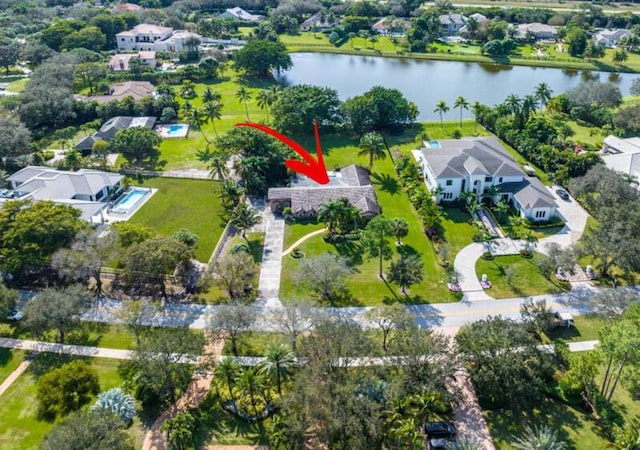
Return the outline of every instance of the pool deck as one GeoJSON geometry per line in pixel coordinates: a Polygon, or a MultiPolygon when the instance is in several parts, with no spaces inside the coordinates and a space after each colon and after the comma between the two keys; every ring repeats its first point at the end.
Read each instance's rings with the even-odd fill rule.
{"type": "Polygon", "coordinates": [[[103,213],[104,218],[106,223],[110,223],[124,221],[128,221],[159,189],[136,186],[130,186],[129,190],[130,189],[139,189],[150,190],[149,194],[144,196],[134,207],[125,214],[115,214],[107,212],[103,213]]]}

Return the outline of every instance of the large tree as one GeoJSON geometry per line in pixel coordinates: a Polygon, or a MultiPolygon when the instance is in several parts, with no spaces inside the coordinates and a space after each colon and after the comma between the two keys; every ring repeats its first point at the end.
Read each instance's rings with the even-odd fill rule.
{"type": "Polygon", "coordinates": [[[84,410],[73,414],[57,425],[45,436],[44,440],[40,445],[41,450],[57,450],[61,449],[74,450],[135,450],[128,433],[123,428],[119,420],[111,414],[100,412],[84,410]]]}
{"type": "Polygon", "coordinates": [[[589,80],[581,82],[578,86],[566,91],[570,102],[575,105],[589,106],[594,105],[600,107],[618,107],[622,102],[622,95],[619,87],[610,82],[601,82],[597,80],[589,80]]]}
{"type": "Polygon", "coordinates": [[[230,224],[241,230],[242,237],[247,241],[246,232],[247,230],[261,222],[261,217],[258,211],[245,202],[242,202],[232,211],[230,219],[230,224]]]}
{"type": "Polygon", "coordinates": [[[244,47],[236,52],[234,56],[235,68],[260,77],[268,76],[274,70],[278,72],[289,69],[292,65],[291,59],[284,45],[280,42],[267,40],[253,39],[248,42],[244,47]]]}
{"type": "Polygon", "coordinates": [[[369,132],[360,139],[359,146],[360,150],[358,154],[360,156],[366,156],[369,160],[368,169],[370,173],[373,167],[374,160],[383,160],[388,156],[385,152],[384,142],[381,136],[377,133],[373,132],[369,132]]]}
{"type": "Polygon", "coordinates": [[[406,289],[413,285],[421,282],[423,278],[423,264],[419,255],[413,254],[403,255],[398,261],[391,263],[389,270],[389,281],[398,284],[401,288],[403,294],[407,294],[406,289]]]}
{"type": "Polygon", "coordinates": [[[245,298],[253,289],[252,283],[257,273],[257,268],[252,256],[243,250],[233,254],[229,254],[218,258],[215,262],[213,268],[216,282],[225,290],[230,298],[245,298]]]}
{"type": "Polygon", "coordinates": [[[49,266],[51,255],[58,249],[69,245],[73,240],[78,232],[86,227],[85,223],[80,220],[80,211],[70,206],[57,204],[47,201],[40,201],[33,203],[26,201],[11,201],[3,204],[0,214],[0,252],[3,257],[0,264],[4,271],[10,273],[15,277],[21,277],[28,274],[40,272],[49,266]]]}
{"type": "Polygon", "coordinates": [[[5,282],[0,281],[0,319],[4,318],[8,315],[15,309],[19,296],[19,294],[17,290],[7,288],[4,283],[5,282]]]}
{"type": "Polygon", "coordinates": [[[238,356],[238,345],[250,330],[255,321],[255,315],[252,311],[250,305],[236,299],[232,299],[228,304],[219,305],[211,316],[208,325],[209,329],[213,335],[226,338],[230,341],[233,355],[238,356]]]}
{"type": "Polygon", "coordinates": [[[19,56],[19,51],[18,47],[14,44],[0,44],[0,67],[4,68],[8,76],[9,72],[9,68],[14,65],[17,61],[19,56]]]}
{"type": "Polygon", "coordinates": [[[331,253],[323,253],[317,256],[303,259],[294,275],[294,282],[297,286],[314,293],[322,300],[328,302],[332,302],[346,292],[345,278],[355,271],[349,264],[347,259],[331,253]]]}
{"type": "Polygon", "coordinates": [[[31,141],[31,136],[30,132],[18,117],[0,114],[0,157],[14,157],[29,153],[33,150],[30,145],[31,141]]]}
{"type": "Polygon", "coordinates": [[[92,302],[91,294],[82,286],[77,285],[61,289],[47,288],[39,292],[24,308],[24,326],[37,336],[41,336],[50,331],[55,331],[57,342],[63,343],[68,333],[78,328],[81,324],[81,316],[90,306],[92,302]]]}
{"type": "Polygon", "coordinates": [[[112,152],[121,153],[128,162],[134,166],[147,166],[153,168],[155,165],[159,156],[159,151],[157,147],[161,144],[161,138],[155,131],[145,127],[134,127],[118,131],[111,142],[112,152]]]}
{"type": "Polygon", "coordinates": [[[383,260],[389,259],[393,252],[388,238],[393,237],[392,221],[380,215],[372,219],[367,225],[362,233],[361,244],[369,256],[379,258],[379,272],[378,277],[384,278],[383,269],[383,260]]]}
{"type": "Polygon", "coordinates": [[[277,129],[288,132],[299,132],[312,133],[314,119],[318,121],[319,125],[332,126],[340,122],[340,102],[337,92],[329,88],[302,84],[284,88],[278,95],[271,107],[274,123],[277,129]]]}
{"type": "Polygon", "coordinates": [[[378,328],[382,334],[382,348],[387,353],[389,344],[396,340],[401,340],[407,330],[415,332],[415,322],[413,316],[406,306],[399,303],[394,303],[390,305],[385,305],[369,309],[365,314],[365,319],[378,328]]]}
{"type": "Polygon", "coordinates": [[[358,133],[374,130],[379,131],[401,128],[412,124],[418,116],[418,110],[416,105],[405,98],[399,90],[379,86],[375,86],[362,95],[345,100],[342,110],[345,118],[350,126],[358,133]]]}

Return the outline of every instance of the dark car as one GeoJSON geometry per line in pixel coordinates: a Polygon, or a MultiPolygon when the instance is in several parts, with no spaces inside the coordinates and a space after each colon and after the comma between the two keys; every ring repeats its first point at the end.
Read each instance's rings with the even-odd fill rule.
{"type": "Polygon", "coordinates": [[[456,429],[454,424],[450,422],[437,421],[435,422],[427,422],[424,427],[425,433],[429,439],[436,438],[448,438],[456,435],[456,429]]]}
{"type": "Polygon", "coordinates": [[[563,189],[557,189],[556,192],[557,195],[562,199],[566,201],[570,201],[570,197],[567,191],[563,189]]]}
{"type": "Polygon", "coordinates": [[[455,450],[459,448],[455,437],[451,436],[451,437],[438,438],[434,438],[428,439],[427,444],[427,450],[455,450]]]}

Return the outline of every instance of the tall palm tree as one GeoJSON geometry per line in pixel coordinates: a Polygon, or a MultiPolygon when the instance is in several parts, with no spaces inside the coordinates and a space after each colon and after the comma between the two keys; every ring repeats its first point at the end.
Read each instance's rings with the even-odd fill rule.
{"type": "Polygon", "coordinates": [[[534,112],[536,108],[536,98],[532,95],[528,95],[523,98],[519,115],[520,116],[521,124],[524,125],[534,112]]]}
{"type": "Polygon", "coordinates": [[[502,223],[504,216],[508,211],[509,209],[509,205],[502,199],[496,203],[495,206],[496,211],[498,220],[502,223]]]}
{"type": "Polygon", "coordinates": [[[521,101],[520,97],[514,94],[509,94],[505,100],[504,104],[506,105],[510,113],[514,115],[514,116],[518,114],[520,110],[521,102],[521,101]]]}
{"type": "Polygon", "coordinates": [[[264,384],[264,379],[262,375],[259,371],[258,367],[255,366],[246,368],[242,374],[236,378],[238,387],[244,395],[248,395],[254,411],[254,415],[258,415],[257,406],[256,395],[263,390],[264,384]]]}
{"type": "Polygon", "coordinates": [[[210,175],[212,179],[225,180],[229,173],[229,169],[227,165],[227,161],[228,157],[220,152],[216,152],[210,157],[209,163],[210,175]]]}
{"type": "Polygon", "coordinates": [[[250,92],[243,86],[242,86],[237,90],[236,94],[236,98],[238,98],[241,103],[243,102],[245,106],[245,109],[247,120],[251,120],[249,119],[248,106],[248,101],[250,101],[252,97],[251,96],[250,92]]]}
{"type": "Polygon", "coordinates": [[[550,88],[545,82],[541,82],[541,83],[537,85],[534,92],[534,96],[536,100],[540,103],[540,109],[542,110],[546,104],[551,98],[553,92],[550,88]]]}
{"type": "Polygon", "coordinates": [[[472,105],[472,112],[474,116],[474,133],[477,133],[478,117],[478,115],[480,111],[482,105],[479,101],[475,101],[472,105]]]}
{"type": "Polygon", "coordinates": [[[354,47],[354,40],[357,35],[353,32],[350,32],[348,35],[352,50],[354,47]]]}
{"type": "Polygon", "coordinates": [[[360,150],[358,154],[360,156],[369,156],[369,164],[368,169],[370,173],[373,166],[374,160],[384,160],[386,157],[384,142],[378,133],[370,132],[363,136],[360,140],[359,146],[360,150]]]}
{"type": "Polygon", "coordinates": [[[207,121],[211,121],[213,130],[217,138],[218,136],[217,130],[215,126],[215,120],[221,120],[221,112],[223,104],[216,100],[205,103],[203,109],[203,113],[207,120],[207,121]]]}
{"type": "Polygon", "coordinates": [[[221,189],[219,196],[222,200],[225,205],[235,208],[235,206],[239,203],[241,196],[242,198],[243,191],[242,187],[234,180],[230,179],[225,179],[222,184],[221,189]]]}
{"type": "Polygon", "coordinates": [[[401,238],[407,236],[409,229],[409,225],[407,221],[403,218],[391,218],[391,224],[393,231],[394,236],[396,237],[398,245],[402,245],[401,238]]]}
{"type": "Polygon", "coordinates": [[[499,195],[500,191],[500,190],[497,185],[492,185],[487,188],[485,196],[489,197],[491,199],[491,203],[495,203],[494,202],[495,197],[499,195]]]}
{"type": "Polygon", "coordinates": [[[447,113],[450,109],[446,103],[445,100],[440,100],[436,105],[434,112],[435,114],[435,112],[439,113],[441,122],[441,127],[443,130],[443,113],[447,113]]]}
{"type": "Polygon", "coordinates": [[[218,93],[213,91],[210,87],[206,87],[203,93],[202,99],[204,103],[212,102],[217,101],[221,101],[221,94],[218,93]]]}
{"type": "Polygon", "coordinates": [[[195,128],[200,129],[206,119],[203,113],[200,109],[193,108],[185,114],[185,118],[188,123],[195,128]]]}
{"type": "Polygon", "coordinates": [[[271,378],[275,379],[278,395],[282,396],[281,387],[282,381],[287,377],[289,370],[295,362],[294,354],[283,344],[272,344],[266,349],[265,358],[260,367],[262,372],[271,378]]]}
{"type": "Polygon", "coordinates": [[[270,108],[272,104],[272,96],[268,90],[261,90],[257,96],[257,103],[258,107],[262,110],[266,110],[267,116],[267,123],[269,119],[270,108]]]}
{"type": "Polygon", "coordinates": [[[511,444],[513,447],[519,450],[562,450],[566,448],[566,443],[560,440],[559,439],[556,431],[547,426],[533,426],[525,425],[521,434],[517,436],[511,444]]]}
{"type": "Polygon", "coordinates": [[[214,378],[221,380],[225,380],[227,387],[229,391],[230,399],[234,399],[233,391],[234,385],[239,373],[241,368],[236,361],[232,358],[222,358],[218,363],[214,371],[214,378]]]}
{"type": "Polygon", "coordinates": [[[460,116],[460,127],[462,127],[462,111],[463,109],[468,110],[470,105],[468,101],[462,96],[458,96],[455,101],[454,104],[454,108],[459,108],[460,116]]]}
{"type": "Polygon", "coordinates": [[[247,230],[260,222],[261,217],[257,210],[253,208],[246,203],[242,202],[233,211],[230,219],[230,223],[238,228],[242,231],[242,237],[248,241],[246,234],[247,230]]]}

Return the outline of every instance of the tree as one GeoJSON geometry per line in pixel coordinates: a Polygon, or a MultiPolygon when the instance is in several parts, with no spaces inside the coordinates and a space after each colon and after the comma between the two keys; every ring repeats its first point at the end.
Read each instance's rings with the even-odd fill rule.
{"type": "Polygon", "coordinates": [[[613,124],[617,127],[621,128],[626,134],[640,133],[640,105],[634,105],[632,106],[618,109],[615,114],[613,124]]]}
{"type": "Polygon", "coordinates": [[[58,271],[63,277],[74,282],[86,282],[92,277],[95,284],[95,293],[97,297],[101,296],[104,292],[102,287],[101,270],[103,266],[107,266],[116,257],[118,235],[114,229],[105,234],[92,230],[84,230],[77,234],[70,248],[59,249],[52,257],[52,267],[58,271]]]}
{"type": "Polygon", "coordinates": [[[545,299],[534,302],[534,301],[530,299],[520,306],[520,312],[523,322],[531,327],[531,331],[539,335],[539,336],[555,327],[555,313],[546,303],[545,299]]]}
{"type": "Polygon", "coordinates": [[[279,397],[282,395],[281,385],[288,375],[290,368],[294,365],[295,361],[294,355],[291,352],[287,347],[281,344],[272,344],[266,349],[265,358],[261,364],[260,368],[263,373],[274,379],[279,397]]]}
{"type": "Polygon", "coordinates": [[[238,204],[233,211],[230,218],[230,224],[238,228],[242,231],[242,236],[247,242],[246,231],[257,224],[261,222],[261,217],[258,211],[245,202],[238,204]]]}
{"type": "Polygon", "coordinates": [[[640,96],[640,78],[636,78],[631,82],[630,93],[634,96],[640,96]]]}
{"type": "Polygon", "coordinates": [[[213,268],[216,282],[221,285],[231,299],[236,299],[245,298],[252,290],[252,284],[257,272],[257,267],[251,255],[246,252],[241,251],[234,254],[229,254],[219,258],[215,262],[213,268]]]}
{"type": "Polygon", "coordinates": [[[227,164],[229,156],[219,151],[211,152],[207,151],[198,153],[198,159],[208,163],[210,178],[225,181],[229,174],[229,168],[227,164]]]}
{"type": "Polygon", "coordinates": [[[142,288],[146,286],[156,286],[159,290],[162,298],[166,298],[166,275],[172,275],[178,268],[183,274],[187,271],[192,254],[192,250],[184,244],[171,237],[161,236],[156,236],[129,247],[126,253],[126,263],[122,273],[125,283],[134,288],[142,288]]]}
{"type": "Polygon", "coordinates": [[[390,220],[380,215],[372,219],[367,225],[363,231],[361,239],[361,243],[363,247],[371,257],[379,257],[379,278],[384,278],[382,265],[384,260],[390,258],[392,253],[388,238],[393,236],[393,228],[390,220]]]}
{"type": "Polygon", "coordinates": [[[111,225],[111,228],[117,233],[118,239],[118,243],[122,249],[127,249],[133,245],[140,243],[156,235],[155,231],[143,225],[130,222],[126,222],[117,222],[111,225]]]}
{"type": "Polygon", "coordinates": [[[68,205],[61,205],[48,201],[40,201],[32,203],[23,200],[5,202],[0,210],[0,253],[4,257],[0,265],[5,273],[11,273],[14,277],[19,278],[29,273],[38,273],[44,268],[49,266],[51,255],[58,249],[70,244],[78,232],[87,225],[80,219],[80,211],[68,205]]]}
{"type": "Polygon", "coordinates": [[[37,384],[37,393],[38,403],[37,412],[38,418],[51,421],[60,416],[64,416],[79,409],[90,401],[92,395],[98,394],[99,386],[97,374],[92,368],[82,361],[72,361],[39,377],[37,384]]]}
{"type": "Polygon", "coordinates": [[[218,134],[215,125],[215,120],[220,120],[222,116],[221,114],[222,110],[223,104],[218,101],[209,101],[205,103],[203,109],[204,116],[207,121],[211,121],[212,127],[214,131],[215,136],[218,137],[218,134]]]}
{"type": "Polygon", "coordinates": [[[16,307],[17,302],[19,298],[19,294],[16,290],[7,288],[4,283],[0,279],[0,318],[4,318],[12,312],[16,307]]]}
{"type": "Polygon", "coordinates": [[[567,447],[566,443],[560,440],[557,435],[557,432],[546,425],[537,426],[539,425],[531,427],[529,424],[525,425],[523,430],[514,440],[511,444],[512,447],[519,450],[562,450],[567,447]]]}
{"type": "Polygon", "coordinates": [[[462,127],[462,111],[463,109],[468,110],[470,105],[468,101],[462,96],[458,96],[455,101],[454,104],[454,108],[459,108],[460,116],[460,127],[462,127]]]}
{"type": "Polygon", "coordinates": [[[616,107],[622,104],[622,96],[619,87],[609,82],[602,82],[595,80],[588,80],[582,82],[577,86],[567,91],[567,95],[570,103],[576,105],[590,106],[594,105],[598,107],[616,107]]]}
{"type": "Polygon", "coordinates": [[[346,121],[356,133],[361,134],[373,130],[381,133],[386,130],[399,129],[413,124],[418,115],[418,110],[416,105],[405,98],[399,90],[379,86],[375,86],[364,94],[346,100],[341,108],[346,121]]]}
{"type": "Polygon", "coordinates": [[[24,326],[37,336],[41,336],[51,330],[57,331],[56,342],[63,343],[68,333],[76,329],[81,323],[81,317],[91,304],[91,296],[82,286],[76,285],[61,289],[47,288],[41,291],[34,299],[27,303],[24,309],[24,326]]]}
{"type": "Polygon", "coordinates": [[[252,97],[250,92],[248,91],[246,87],[242,86],[240,86],[237,91],[236,94],[236,98],[242,103],[244,103],[247,120],[249,120],[248,103],[248,101],[250,101],[252,97]]]}
{"type": "Polygon", "coordinates": [[[297,352],[297,342],[299,337],[305,332],[311,329],[316,321],[320,318],[320,314],[315,307],[315,303],[307,298],[300,297],[288,300],[282,309],[273,310],[270,315],[270,320],[278,331],[284,334],[288,335],[290,347],[293,352],[297,352]]]}
{"type": "Polygon", "coordinates": [[[630,305],[638,300],[638,294],[632,290],[624,288],[613,289],[599,290],[595,295],[590,298],[589,302],[595,313],[612,321],[620,320],[623,316],[624,312],[628,309],[630,305]]]}
{"type": "Polygon", "coordinates": [[[0,157],[15,157],[32,152],[31,143],[31,133],[17,117],[9,115],[0,114],[0,157]]]}
{"type": "Polygon", "coordinates": [[[566,36],[564,40],[565,44],[567,47],[570,55],[574,57],[579,57],[583,55],[586,49],[589,40],[589,36],[586,31],[576,27],[571,30],[566,36]]]}
{"type": "Polygon", "coordinates": [[[620,65],[628,60],[628,56],[627,52],[623,49],[616,49],[612,57],[612,63],[620,65]]]}
{"type": "Polygon", "coordinates": [[[230,341],[232,352],[235,356],[238,356],[238,345],[246,334],[251,328],[255,321],[255,316],[252,311],[250,306],[236,299],[232,299],[228,304],[219,305],[215,312],[211,316],[209,320],[209,328],[213,335],[226,338],[230,341]]]}
{"type": "Polygon", "coordinates": [[[363,136],[360,140],[359,146],[360,150],[358,154],[360,156],[368,156],[369,160],[368,170],[371,172],[374,160],[384,160],[386,157],[384,143],[380,135],[374,132],[369,132],[363,136]]]}
{"type": "Polygon", "coordinates": [[[434,109],[434,113],[438,113],[440,117],[441,125],[442,130],[443,128],[443,114],[448,112],[450,108],[449,108],[444,100],[440,100],[436,105],[436,108],[434,109]]]}
{"type": "Polygon", "coordinates": [[[215,367],[214,378],[219,384],[224,381],[229,392],[229,399],[234,400],[234,393],[233,389],[237,378],[241,370],[241,368],[234,358],[222,358],[215,367]]]}
{"type": "Polygon", "coordinates": [[[241,70],[259,77],[263,77],[268,76],[274,70],[279,73],[281,71],[290,69],[292,65],[290,57],[284,45],[278,41],[275,42],[267,40],[255,39],[249,41],[244,47],[236,52],[234,56],[235,66],[237,70],[241,70]]]}
{"type": "Polygon", "coordinates": [[[167,440],[169,445],[169,449],[174,450],[185,450],[189,448],[193,442],[193,433],[196,425],[194,417],[188,412],[180,412],[174,417],[169,419],[162,425],[161,430],[167,433],[167,440]]]}
{"type": "Polygon", "coordinates": [[[266,110],[267,116],[267,122],[269,122],[269,117],[271,105],[272,105],[274,100],[271,95],[269,90],[264,90],[264,89],[258,92],[257,99],[257,103],[258,107],[262,110],[266,110]]]}
{"type": "Polygon", "coordinates": [[[109,413],[114,415],[124,423],[128,423],[132,421],[135,415],[135,403],[133,397],[125,393],[119,388],[115,388],[101,392],[98,396],[96,403],[91,408],[92,411],[109,413]]]}
{"type": "Polygon", "coordinates": [[[384,352],[388,351],[389,343],[395,339],[401,339],[401,335],[408,330],[413,330],[415,327],[414,317],[406,307],[399,303],[392,303],[394,304],[381,306],[367,310],[365,314],[365,319],[378,327],[382,333],[382,347],[384,352]]]}
{"type": "Polygon", "coordinates": [[[252,366],[244,369],[244,371],[237,377],[237,384],[242,394],[247,395],[249,398],[253,411],[254,416],[258,415],[256,396],[263,391],[264,385],[264,378],[258,367],[252,366]]]}
{"type": "Polygon", "coordinates": [[[103,49],[106,43],[106,38],[99,28],[93,26],[89,26],[73,32],[63,38],[61,48],[63,50],[71,50],[81,48],[97,52],[103,49]]]}
{"type": "Polygon", "coordinates": [[[119,130],[111,141],[111,145],[113,153],[121,153],[126,160],[131,164],[135,166],[145,166],[154,167],[160,153],[157,147],[161,144],[161,138],[155,131],[145,127],[134,127],[120,130],[119,130]]]}
{"type": "Polygon", "coordinates": [[[204,341],[201,334],[194,333],[186,327],[160,327],[152,329],[146,334],[141,337],[140,343],[131,353],[132,359],[122,365],[121,371],[129,381],[134,383],[136,387],[136,397],[146,406],[162,406],[175,403],[180,393],[184,391],[191,380],[193,367],[184,360],[184,355],[190,355],[193,363],[201,353],[204,341]]]}
{"type": "Polygon", "coordinates": [[[354,272],[353,268],[349,266],[348,261],[344,258],[331,253],[323,253],[319,255],[311,258],[304,258],[300,263],[297,270],[294,275],[294,284],[319,296],[321,300],[331,302],[344,293],[346,289],[345,278],[354,272]]]}
{"type": "Polygon", "coordinates": [[[318,207],[317,221],[327,224],[329,235],[333,236],[335,233],[341,217],[344,213],[344,203],[339,200],[329,200],[318,207]]]}
{"type": "Polygon", "coordinates": [[[315,120],[321,126],[332,126],[340,123],[340,101],[336,90],[325,87],[302,84],[288,87],[280,91],[271,108],[275,127],[279,130],[287,132],[311,132],[315,120]]]}
{"type": "Polygon", "coordinates": [[[18,60],[19,54],[19,50],[15,44],[5,44],[0,46],[0,67],[5,68],[6,75],[9,75],[9,68],[15,64],[18,60]]]}
{"type": "Polygon", "coordinates": [[[409,256],[402,255],[398,261],[391,263],[389,271],[389,281],[397,284],[401,287],[402,293],[406,295],[406,288],[414,284],[421,282],[423,278],[423,263],[419,256],[414,254],[407,255],[409,256]]]}
{"type": "Polygon", "coordinates": [[[109,144],[105,141],[101,139],[96,139],[92,146],[91,155],[95,160],[99,162],[102,170],[105,171],[107,170],[107,166],[108,160],[107,158],[110,151],[109,144]]]}
{"type": "Polygon", "coordinates": [[[553,91],[550,88],[545,82],[542,82],[537,85],[535,89],[534,94],[535,99],[539,102],[541,111],[543,109],[547,102],[551,99],[553,91]]]}
{"type": "Polygon", "coordinates": [[[181,228],[173,234],[173,238],[178,241],[186,245],[187,247],[192,248],[196,247],[199,240],[199,236],[195,233],[185,228],[181,228]]]}
{"type": "Polygon", "coordinates": [[[141,338],[150,328],[159,313],[159,309],[157,305],[148,299],[132,300],[134,299],[125,299],[116,313],[116,317],[132,332],[135,337],[137,346],[140,346],[141,338]]]}
{"type": "Polygon", "coordinates": [[[90,96],[94,96],[94,88],[97,82],[98,82],[106,76],[106,66],[102,63],[85,62],[78,65],[74,68],[74,75],[81,80],[84,86],[88,87],[90,96]]]}
{"type": "Polygon", "coordinates": [[[407,221],[403,218],[392,218],[391,221],[391,226],[393,231],[393,235],[396,237],[396,241],[397,245],[402,245],[401,239],[408,235],[409,229],[409,225],[407,221]]]}
{"type": "Polygon", "coordinates": [[[61,449],[74,450],[135,450],[128,433],[122,429],[122,424],[114,415],[84,410],[68,416],[62,423],[55,426],[45,437],[40,446],[41,450],[57,450],[61,449]]]}

